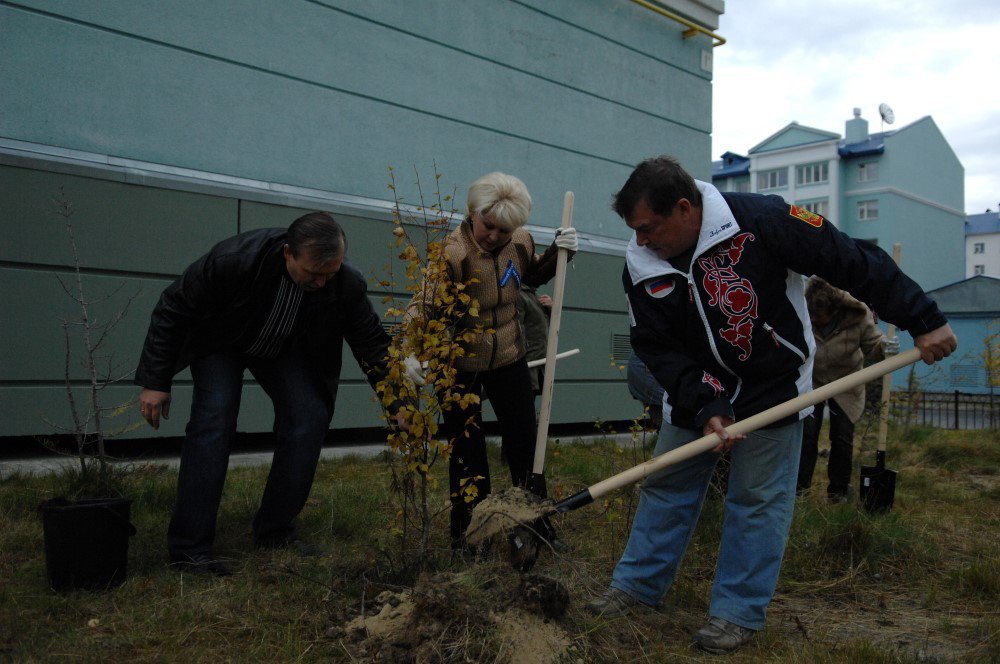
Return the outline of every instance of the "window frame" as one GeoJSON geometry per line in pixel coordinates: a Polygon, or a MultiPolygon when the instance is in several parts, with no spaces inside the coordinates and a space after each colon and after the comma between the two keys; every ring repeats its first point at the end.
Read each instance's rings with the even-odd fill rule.
{"type": "Polygon", "coordinates": [[[758,191],[763,191],[775,189],[788,188],[788,167],[779,167],[758,172],[757,177],[758,191]],[[772,175],[776,177],[777,183],[773,185],[770,182],[772,175]],[[768,181],[767,186],[761,186],[762,181],[766,178],[768,181]],[[782,182],[782,176],[785,181],[782,182]]]}
{"type": "Polygon", "coordinates": [[[797,207],[802,208],[825,218],[828,218],[829,212],[829,199],[821,199],[800,203],[796,203],[797,207]]]}
{"type": "Polygon", "coordinates": [[[804,186],[829,183],[829,162],[825,161],[813,162],[796,166],[796,186],[804,186]],[[811,179],[802,178],[805,173],[816,174],[816,170],[820,171],[821,178],[811,179]]]}
{"type": "Polygon", "coordinates": [[[858,221],[874,221],[879,219],[879,203],[878,199],[870,199],[857,202],[857,217],[858,221]]]}
{"type": "Polygon", "coordinates": [[[879,161],[866,161],[858,164],[858,182],[871,182],[879,180],[879,161]]]}
{"type": "Polygon", "coordinates": [[[974,242],[973,245],[973,254],[985,254],[985,242],[974,242]]]}

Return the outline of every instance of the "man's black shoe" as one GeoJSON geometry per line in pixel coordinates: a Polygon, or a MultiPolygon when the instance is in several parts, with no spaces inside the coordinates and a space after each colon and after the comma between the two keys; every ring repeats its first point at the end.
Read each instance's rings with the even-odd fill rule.
{"type": "Polygon", "coordinates": [[[232,576],[232,571],[223,563],[209,554],[199,553],[176,556],[171,556],[171,561],[170,566],[181,571],[195,574],[212,575],[219,577],[232,576]]]}
{"type": "Polygon", "coordinates": [[[320,551],[318,547],[302,539],[295,534],[291,534],[283,537],[259,538],[254,541],[254,546],[259,549],[287,549],[296,551],[299,555],[310,557],[319,555],[320,551]]]}

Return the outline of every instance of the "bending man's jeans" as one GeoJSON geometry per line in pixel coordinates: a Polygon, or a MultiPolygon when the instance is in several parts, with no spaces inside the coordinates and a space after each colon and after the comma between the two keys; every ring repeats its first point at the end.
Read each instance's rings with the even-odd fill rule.
{"type": "Polygon", "coordinates": [[[300,352],[288,351],[274,359],[253,358],[239,353],[220,353],[197,359],[191,365],[194,387],[190,417],[182,450],[175,509],[168,531],[168,550],[173,558],[200,553],[210,553],[215,535],[216,522],[241,400],[244,369],[248,369],[272,400],[275,414],[274,426],[275,448],[270,471],[260,506],[253,523],[255,540],[276,540],[293,534],[292,522],[304,505],[311,488],[322,444],[333,412],[319,381],[300,352]]]}
{"type": "MultiPolygon", "coordinates": [[[[793,513],[802,428],[801,421],[791,425],[754,432],[731,449],[732,462],[725,504],[725,517],[709,614],[757,631],[764,626],[766,610],[775,589],[793,513]]],[[[650,605],[658,605],[671,585],[696,525],[719,454],[707,452],[648,476],[644,483],[628,544],[615,570],[611,585],[650,605]]],[[[665,424],[661,428],[655,451],[659,455],[701,437],[701,432],[665,424]]]]}

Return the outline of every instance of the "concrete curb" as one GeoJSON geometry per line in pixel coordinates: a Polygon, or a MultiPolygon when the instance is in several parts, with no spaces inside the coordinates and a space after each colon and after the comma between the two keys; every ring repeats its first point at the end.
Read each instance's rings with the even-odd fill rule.
{"type": "MultiPolygon", "coordinates": [[[[77,466],[79,462],[75,456],[55,456],[0,460],[0,478],[16,474],[29,475],[40,475],[56,473],[77,466]]],[[[372,458],[388,449],[383,443],[360,443],[331,446],[322,449],[320,459],[325,460],[337,459],[352,456],[372,458]]],[[[561,445],[572,444],[586,445],[609,439],[623,447],[632,445],[632,435],[628,433],[622,434],[600,434],[550,437],[549,448],[557,441],[561,445]]],[[[270,464],[273,452],[269,451],[232,453],[229,460],[229,468],[270,464]]],[[[158,456],[124,460],[123,463],[162,465],[172,469],[179,467],[180,458],[176,456],[158,456]]],[[[499,437],[487,437],[487,443],[499,445],[499,437]]],[[[646,439],[651,441],[656,434],[648,433],[646,439]]]]}

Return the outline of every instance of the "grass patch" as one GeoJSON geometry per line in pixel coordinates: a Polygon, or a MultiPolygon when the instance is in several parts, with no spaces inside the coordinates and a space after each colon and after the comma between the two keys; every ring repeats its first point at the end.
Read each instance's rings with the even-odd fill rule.
{"type": "Polygon", "coordinates": [[[908,516],[897,511],[882,515],[872,516],[850,504],[822,507],[808,504],[800,507],[796,516],[786,555],[786,571],[790,569],[798,572],[794,577],[797,582],[809,584],[859,574],[865,577],[931,566],[938,558],[935,546],[919,534],[908,516]]]}
{"type": "Polygon", "coordinates": [[[1000,596],[1000,551],[994,549],[979,553],[968,565],[957,571],[954,575],[955,581],[960,592],[974,599],[995,600],[1000,596]]]}
{"type": "MultiPolygon", "coordinates": [[[[266,479],[267,467],[235,468],[228,477],[218,524],[217,545],[237,573],[231,578],[205,579],[165,568],[165,533],[174,496],[176,473],[158,466],[138,465],[123,478],[138,533],[131,541],[128,582],[111,592],[55,594],[47,588],[38,502],[54,495],[58,478],[13,475],[0,479],[0,656],[0,660],[166,661],[240,661],[279,660],[388,661],[509,661],[514,648],[529,647],[524,639],[515,646],[496,615],[525,614],[523,576],[506,566],[498,549],[478,563],[451,554],[447,540],[447,511],[438,515],[431,543],[436,552],[430,577],[407,576],[398,566],[398,511],[382,460],[344,459],[320,463],[312,495],[299,521],[299,530],[325,552],[314,559],[283,551],[258,551],[251,548],[250,527],[266,479]],[[396,650],[358,637],[345,627],[358,616],[383,610],[387,596],[425,587],[445,589],[452,595],[426,592],[418,608],[437,631],[409,634],[410,646],[396,650]]],[[[799,499],[777,594],[764,631],[728,662],[831,662],[996,661],[1000,656],[1000,506],[996,475],[965,472],[996,463],[997,433],[932,432],[915,443],[892,441],[889,467],[899,469],[896,505],[888,515],[868,515],[853,504],[827,505],[822,487],[799,499]]],[[[723,516],[723,496],[712,488],[683,563],[661,611],[641,611],[628,618],[607,620],[584,613],[583,604],[606,586],[627,539],[639,492],[631,486],[555,521],[561,536],[573,548],[566,554],[543,553],[533,572],[558,581],[570,592],[568,612],[545,620],[568,639],[562,661],[718,661],[691,648],[690,635],[702,625],[707,611],[723,516]]],[[[610,440],[581,444],[553,443],[547,471],[550,493],[565,496],[647,458],[648,445],[622,448],[610,440]]],[[[496,449],[490,449],[496,491],[508,483],[496,449]]],[[[447,505],[445,469],[434,470],[440,485],[434,499],[442,509],[447,505]]]]}

